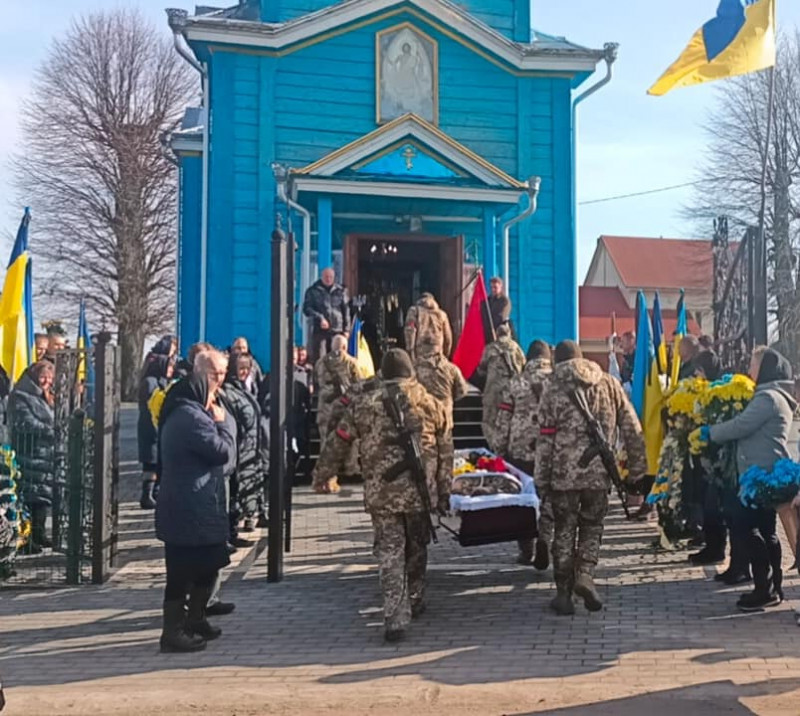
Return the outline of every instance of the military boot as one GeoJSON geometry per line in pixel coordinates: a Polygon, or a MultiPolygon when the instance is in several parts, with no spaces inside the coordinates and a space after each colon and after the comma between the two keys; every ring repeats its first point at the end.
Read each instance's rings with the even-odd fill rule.
{"type": "Polygon", "coordinates": [[[556,597],[551,602],[550,606],[559,616],[567,616],[576,614],[571,592],[566,589],[558,588],[556,597]]]}
{"type": "Polygon", "coordinates": [[[576,579],[574,590],[576,594],[584,600],[585,607],[591,612],[596,612],[602,610],[603,604],[599,594],[595,586],[592,576],[586,573],[579,573],[576,579]]]}
{"type": "Polygon", "coordinates": [[[197,587],[193,586],[189,595],[187,628],[191,633],[199,636],[208,641],[214,640],[220,637],[222,633],[221,629],[213,626],[207,621],[206,614],[206,606],[211,595],[212,589],[207,587],[197,587]]]}
{"type": "Polygon", "coordinates": [[[539,537],[536,543],[535,558],[534,556],[533,564],[534,568],[539,571],[544,571],[548,569],[550,562],[549,548],[547,542],[539,537]]]}
{"type": "Polygon", "coordinates": [[[191,633],[186,630],[186,619],[185,608],[183,600],[175,600],[163,603],[163,626],[160,641],[160,648],[162,653],[184,653],[200,651],[206,649],[206,640],[200,636],[191,633]]]}

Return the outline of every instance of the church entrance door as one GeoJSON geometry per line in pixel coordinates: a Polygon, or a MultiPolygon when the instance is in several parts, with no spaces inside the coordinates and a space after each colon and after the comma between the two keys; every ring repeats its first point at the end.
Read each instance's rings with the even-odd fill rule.
{"type": "Polygon", "coordinates": [[[459,334],[463,315],[462,301],[464,237],[432,236],[413,234],[388,235],[382,234],[352,234],[344,238],[344,280],[351,294],[362,307],[361,313],[364,324],[364,333],[374,357],[379,360],[387,349],[395,346],[404,347],[403,327],[408,310],[424,291],[432,293],[450,318],[455,336],[459,334]]]}

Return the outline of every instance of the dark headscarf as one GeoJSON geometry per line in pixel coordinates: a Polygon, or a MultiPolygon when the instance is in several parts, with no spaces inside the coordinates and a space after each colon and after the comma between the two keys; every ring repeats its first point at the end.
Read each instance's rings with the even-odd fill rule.
{"type": "Polygon", "coordinates": [[[204,409],[208,401],[208,380],[205,374],[193,373],[189,376],[182,379],[173,385],[166,394],[159,417],[159,427],[162,428],[165,424],[167,419],[181,401],[198,402],[204,409]]]}
{"type": "Polygon", "coordinates": [[[793,373],[791,365],[788,360],[777,351],[773,349],[767,349],[763,354],[757,380],[758,385],[780,381],[787,381],[792,379],[793,373]]]}
{"type": "Polygon", "coordinates": [[[158,379],[167,378],[167,370],[172,361],[168,355],[164,354],[154,354],[149,357],[145,365],[143,373],[143,378],[153,377],[158,379]]]}
{"type": "Polygon", "coordinates": [[[161,356],[168,356],[172,350],[172,346],[176,341],[176,337],[169,334],[162,337],[151,350],[151,354],[161,356]]]}

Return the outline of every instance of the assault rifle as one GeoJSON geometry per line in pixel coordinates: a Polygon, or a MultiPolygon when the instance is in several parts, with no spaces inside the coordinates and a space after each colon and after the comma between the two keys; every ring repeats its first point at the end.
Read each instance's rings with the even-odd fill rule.
{"type": "Polygon", "coordinates": [[[578,463],[581,468],[586,468],[599,455],[605,470],[621,501],[626,517],[630,520],[630,513],[627,503],[628,494],[621,476],[614,451],[604,433],[601,425],[590,409],[584,391],[578,388],[569,392],[570,399],[585,420],[587,425],[591,444],[582,455],[578,463]]]}
{"type": "Polygon", "coordinates": [[[382,400],[389,416],[398,433],[398,441],[405,454],[405,460],[392,468],[383,478],[389,481],[395,479],[404,472],[409,471],[422,503],[431,538],[434,543],[438,542],[431,514],[432,508],[425,469],[419,437],[407,427],[404,413],[398,402],[398,394],[399,388],[384,384],[382,400]]]}

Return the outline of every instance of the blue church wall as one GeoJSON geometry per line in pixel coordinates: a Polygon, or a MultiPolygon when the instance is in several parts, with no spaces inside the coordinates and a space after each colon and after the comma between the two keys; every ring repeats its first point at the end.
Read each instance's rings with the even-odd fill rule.
{"type": "MultiPolygon", "coordinates": [[[[209,61],[211,97],[209,186],[207,340],[225,346],[240,333],[249,336],[261,361],[267,363],[269,340],[270,239],[276,211],[275,186],[271,165],[275,161],[298,169],[376,130],[375,33],[409,20],[439,43],[439,128],[489,162],[522,181],[535,174],[543,178],[537,214],[512,231],[510,272],[513,318],[524,344],[536,337],[552,341],[576,335],[576,281],[571,196],[571,78],[552,76],[519,76],[501,68],[417,17],[401,14],[378,21],[277,58],[248,48],[197,47],[209,61]]],[[[191,216],[192,234],[182,233],[180,329],[184,345],[199,337],[199,272],[186,271],[194,259],[199,266],[199,206],[191,216]]],[[[349,201],[358,213],[481,216],[482,206],[450,202],[414,202],[400,212],[398,200],[336,196],[333,212],[342,212],[342,202],[349,201]]],[[[513,0],[474,0],[467,4],[478,18],[514,32],[513,0]]],[[[444,235],[463,234],[468,252],[482,258],[483,224],[430,222],[423,232],[444,235]]],[[[332,229],[335,250],[347,233],[398,232],[393,222],[343,221],[337,218],[332,229]]],[[[261,6],[279,10],[281,20],[330,4],[330,0],[288,0],[261,6]]],[[[184,171],[184,226],[189,220],[188,202],[193,191],[199,195],[197,172],[201,160],[192,157],[192,172],[184,171]]],[[[502,223],[524,207],[498,214],[496,239],[499,259],[502,223]]],[[[301,195],[300,201],[315,214],[317,198],[301,195]]],[[[302,236],[300,220],[295,223],[296,236],[302,236]]]]}
{"type": "Polygon", "coordinates": [[[200,284],[200,268],[201,264],[200,247],[202,195],[202,158],[198,154],[180,157],[180,205],[178,254],[176,258],[178,265],[178,303],[177,308],[179,341],[182,348],[188,347],[198,339],[200,333],[199,318],[200,284]]]}

